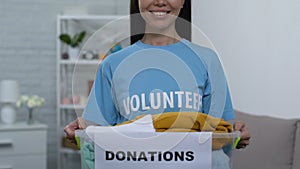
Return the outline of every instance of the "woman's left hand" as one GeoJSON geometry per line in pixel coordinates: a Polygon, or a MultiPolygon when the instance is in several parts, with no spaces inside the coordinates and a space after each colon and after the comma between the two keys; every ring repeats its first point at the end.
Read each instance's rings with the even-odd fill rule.
{"type": "Polygon", "coordinates": [[[235,131],[240,131],[240,140],[236,148],[238,149],[245,148],[250,144],[250,139],[251,137],[249,132],[244,122],[239,121],[234,123],[234,127],[233,125],[235,131]]]}

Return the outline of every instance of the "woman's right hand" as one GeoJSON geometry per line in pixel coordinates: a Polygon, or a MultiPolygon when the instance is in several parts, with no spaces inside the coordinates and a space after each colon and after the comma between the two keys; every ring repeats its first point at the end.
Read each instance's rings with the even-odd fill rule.
{"type": "Polygon", "coordinates": [[[66,138],[72,143],[76,144],[75,135],[75,130],[81,130],[86,128],[86,123],[84,119],[80,117],[75,120],[71,122],[66,126],[64,127],[64,131],[66,134],[66,138]]]}

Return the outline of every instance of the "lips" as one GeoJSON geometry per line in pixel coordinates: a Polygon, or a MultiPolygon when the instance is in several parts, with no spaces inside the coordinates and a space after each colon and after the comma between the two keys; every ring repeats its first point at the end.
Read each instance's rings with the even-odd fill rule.
{"type": "Polygon", "coordinates": [[[156,16],[160,17],[165,16],[171,12],[169,11],[151,11],[149,12],[156,16]]]}

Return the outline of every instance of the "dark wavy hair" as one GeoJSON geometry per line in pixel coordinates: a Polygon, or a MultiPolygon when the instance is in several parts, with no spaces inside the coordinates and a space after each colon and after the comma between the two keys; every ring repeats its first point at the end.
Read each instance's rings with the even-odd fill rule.
{"type": "MultiPolygon", "coordinates": [[[[138,0],[131,0],[130,3],[130,15],[131,13],[130,20],[130,30],[131,38],[130,36],[131,44],[132,44],[139,40],[144,36],[145,26],[145,22],[141,15],[140,16],[139,5],[138,0]]],[[[178,34],[182,37],[188,40],[191,40],[191,1],[189,0],[185,0],[185,2],[182,8],[178,17],[183,19],[177,19],[176,22],[176,29],[178,34]]]]}

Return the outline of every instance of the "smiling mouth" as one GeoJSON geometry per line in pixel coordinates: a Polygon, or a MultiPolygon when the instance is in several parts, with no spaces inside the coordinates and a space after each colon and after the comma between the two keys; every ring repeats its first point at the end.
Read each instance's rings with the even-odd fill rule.
{"type": "Polygon", "coordinates": [[[169,11],[160,11],[154,12],[156,11],[151,11],[149,12],[156,16],[165,16],[171,12],[169,11]]]}

